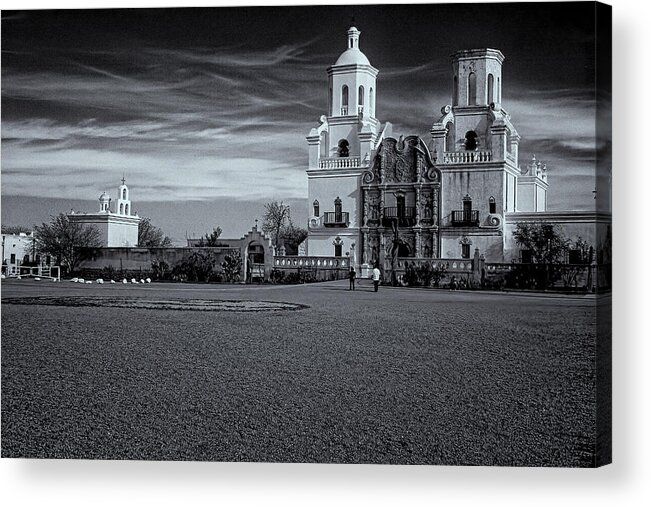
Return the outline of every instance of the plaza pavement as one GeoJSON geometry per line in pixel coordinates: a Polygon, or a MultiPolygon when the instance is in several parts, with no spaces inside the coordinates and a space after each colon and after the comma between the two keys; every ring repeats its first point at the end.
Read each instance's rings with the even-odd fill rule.
{"type": "Polygon", "coordinates": [[[93,285],[26,280],[2,281],[2,457],[425,464],[562,466],[591,467],[594,450],[595,376],[595,297],[530,295],[381,287],[375,294],[370,281],[358,279],[356,292],[347,291],[348,281],[295,286],[243,286],[187,284],[93,285]],[[75,306],[13,305],[13,298],[83,296],[106,298],[279,301],[307,305],[305,309],[266,313],[214,312],[75,306]]]}

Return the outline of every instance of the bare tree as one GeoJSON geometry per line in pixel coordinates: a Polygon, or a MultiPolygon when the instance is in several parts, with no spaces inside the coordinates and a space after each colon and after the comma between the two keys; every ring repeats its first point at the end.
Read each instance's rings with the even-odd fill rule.
{"type": "Polygon", "coordinates": [[[282,239],[282,234],[286,225],[290,220],[290,209],[289,205],[284,205],[283,202],[272,201],[264,205],[265,210],[262,228],[263,232],[271,235],[272,242],[275,247],[279,247],[282,239]]]}
{"type": "Polygon", "coordinates": [[[49,255],[56,259],[58,264],[63,266],[67,273],[73,272],[78,265],[89,253],[89,249],[101,247],[99,231],[94,227],[71,221],[66,214],[60,212],[59,216],[53,216],[51,222],[34,227],[35,251],[42,255],[49,255]]]}

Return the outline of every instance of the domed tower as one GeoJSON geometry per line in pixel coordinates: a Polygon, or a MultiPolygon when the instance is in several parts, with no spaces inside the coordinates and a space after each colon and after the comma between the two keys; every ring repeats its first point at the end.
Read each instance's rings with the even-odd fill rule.
{"type": "Polygon", "coordinates": [[[375,118],[376,97],[376,78],[379,71],[371,65],[367,57],[359,48],[360,31],[355,27],[351,27],[347,33],[347,48],[339,57],[333,66],[328,68],[329,84],[328,123],[328,135],[322,144],[320,152],[320,158],[339,157],[350,157],[365,156],[368,152],[371,146],[360,146],[359,134],[363,123],[367,124],[371,131],[377,131],[378,122],[375,118]],[[362,152],[366,147],[366,153],[362,152]]]}
{"type": "Polygon", "coordinates": [[[359,245],[360,212],[361,208],[359,187],[362,172],[368,168],[373,158],[380,135],[380,124],[376,117],[376,80],[378,71],[360,49],[360,32],[355,26],[348,28],[345,49],[328,70],[328,101],[327,114],[321,116],[319,126],[312,129],[307,137],[309,158],[308,165],[308,198],[311,205],[308,221],[308,255],[344,256],[347,252],[353,262],[356,258],[355,245],[359,245]]]}
{"type": "Polygon", "coordinates": [[[363,115],[361,116],[375,117],[375,107],[376,77],[379,71],[373,67],[366,56],[359,48],[359,37],[361,32],[352,26],[347,33],[347,49],[340,55],[335,64],[328,69],[329,81],[329,117],[341,117],[363,115]]]}
{"type": "Polygon", "coordinates": [[[104,213],[110,213],[110,203],[111,199],[110,198],[106,192],[103,192],[99,197],[100,207],[99,212],[104,213]]]}
{"type": "Polygon", "coordinates": [[[116,213],[120,215],[131,216],[131,202],[129,196],[129,190],[125,183],[125,178],[123,177],[121,181],[122,183],[118,189],[118,198],[116,206],[116,213]]]}

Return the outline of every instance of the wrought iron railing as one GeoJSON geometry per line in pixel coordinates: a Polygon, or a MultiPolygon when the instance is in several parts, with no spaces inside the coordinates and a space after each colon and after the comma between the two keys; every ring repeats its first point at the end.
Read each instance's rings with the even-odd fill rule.
{"type": "Polygon", "coordinates": [[[383,221],[385,227],[390,227],[392,223],[397,220],[399,227],[410,227],[416,225],[416,207],[385,207],[384,210],[383,221]]]}
{"type": "Polygon", "coordinates": [[[349,223],[349,212],[325,212],[323,216],[323,222],[324,226],[329,227],[347,227],[349,223]]]}
{"type": "Polygon", "coordinates": [[[451,221],[453,226],[479,226],[479,210],[456,210],[452,212],[451,221]]]}

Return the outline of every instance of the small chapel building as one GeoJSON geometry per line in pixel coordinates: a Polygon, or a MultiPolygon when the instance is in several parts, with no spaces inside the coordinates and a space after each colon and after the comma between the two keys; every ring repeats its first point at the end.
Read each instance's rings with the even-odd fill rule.
{"type": "Polygon", "coordinates": [[[129,189],[123,178],[118,189],[117,199],[112,207],[112,200],[105,191],[99,197],[99,211],[92,213],[80,213],[72,211],[67,216],[71,222],[78,223],[95,227],[100,232],[101,247],[136,247],[138,243],[138,226],[141,218],[133,212],[132,205],[129,194],[129,189]]]}

